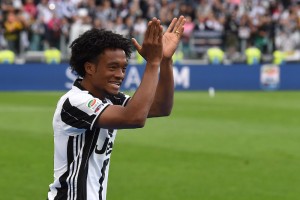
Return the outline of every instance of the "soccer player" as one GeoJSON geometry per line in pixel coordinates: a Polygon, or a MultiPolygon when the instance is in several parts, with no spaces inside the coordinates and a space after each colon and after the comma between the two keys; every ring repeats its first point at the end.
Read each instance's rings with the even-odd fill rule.
{"type": "Polygon", "coordinates": [[[135,39],[131,41],[110,31],[94,29],[87,31],[74,41],[71,45],[72,54],[70,60],[70,66],[80,77],[74,83],[73,88],[60,98],[53,118],[54,138],[54,181],[49,187],[48,200],[106,200],[106,195],[110,157],[116,135],[117,129],[140,128],[144,126],[147,118],[152,117],[168,116],[172,110],[174,87],[172,65],[172,57],[177,47],[184,29],[185,19],[182,15],[179,19],[174,18],[164,35],[159,19],[153,18],[149,23],[141,46],[135,39]],[[147,62],[142,80],[140,85],[132,97],[119,92],[120,87],[125,76],[126,68],[131,53],[132,43],[147,62]]]}

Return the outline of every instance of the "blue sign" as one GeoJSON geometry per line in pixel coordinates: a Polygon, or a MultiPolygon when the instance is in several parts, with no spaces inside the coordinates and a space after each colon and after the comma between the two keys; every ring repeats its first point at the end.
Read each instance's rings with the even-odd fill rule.
{"type": "MultiPolygon", "coordinates": [[[[265,89],[264,81],[275,81],[272,86],[277,86],[272,89],[287,90],[300,90],[300,66],[296,65],[289,65],[287,64],[280,67],[280,72],[272,74],[271,71],[267,70],[267,74],[263,80],[261,76],[263,69],[260,65],[255,66],[241,65],[174,65],[173,69],[175,89],[178,90],[207,90],[212,87],[216,90],[258,90],[265,89]],[[280,84],[276,81],[280,80],[280,84]]],[[[38,64],[10,65],[1,64],[0,67],[0,72],[2,76],[0,80],[0,91],[29,90],[51,90],[55,91],[60,90],[69,90],[77,76],[73,74],[67,64],[54,65],[38,64]]],[[[142,79],[145,67],[142,65],[130,65],[127,69],[125,78],[122,85],[121,90],[135,90],[139,85],[142,79]]]]}

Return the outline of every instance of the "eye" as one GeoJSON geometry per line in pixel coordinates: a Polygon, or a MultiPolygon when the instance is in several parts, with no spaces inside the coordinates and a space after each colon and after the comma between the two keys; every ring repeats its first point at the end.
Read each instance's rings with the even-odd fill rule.
{"type": "Polygon", "coordinates": [[[110,71],[112,71],[116,70],[117,67],[113,65],[112,65],[110,66],[109,67],[110,71]]]}

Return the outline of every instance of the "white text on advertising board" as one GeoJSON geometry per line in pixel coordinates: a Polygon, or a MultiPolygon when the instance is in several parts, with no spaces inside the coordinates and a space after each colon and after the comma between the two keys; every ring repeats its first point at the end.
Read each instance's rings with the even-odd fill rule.
{"type": "MultiPolygon", "coordinates": [[[[187,66],[185,66],[181,68],[180,69],[176,67],[173,68],[174,82],[175,87],[181,87],[187,90],[190,86],[190,68],[187,66]]],[[[138,67],[135,66],[131,66],[126,73],[126,76],[123,84],[124,90],[134,90],[140,85],[142,77],[142,73],[141,75],[138,70],[138,67]]],[[[67,81],[65,84],[65,88],[70,89],[72,86],[74,81],[76,80],[77,76],[70,71],[72,70],[68,67],[65,72],[66,78],[67,76],[67,81]]]]}

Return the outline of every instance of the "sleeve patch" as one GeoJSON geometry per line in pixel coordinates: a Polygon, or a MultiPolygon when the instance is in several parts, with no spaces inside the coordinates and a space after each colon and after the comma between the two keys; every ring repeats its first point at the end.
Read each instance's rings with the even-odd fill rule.
{"type": "Polygon", "coordinates": [[[96,112],[100,110],[103,105],[104,107],[104,104],[102,102],[95,98],[92,98],[94,99],[90,99],[87,103],[86,106],[94,112],[96,113],[96,112]]]}

